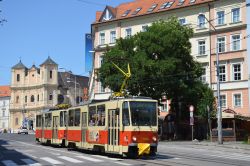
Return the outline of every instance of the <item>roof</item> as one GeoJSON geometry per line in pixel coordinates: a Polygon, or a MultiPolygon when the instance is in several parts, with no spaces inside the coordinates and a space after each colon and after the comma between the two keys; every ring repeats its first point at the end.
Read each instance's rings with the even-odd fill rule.
{"type": "MultiPolygon", "coordinates": [[[[73,87],[75,86],[74,81],[76,76],[76,80],[77,84],[81,84],[80,85],[82,89],[84,88],[88,88],[89,77],[77,75],[72,74],[74,73],[68,72],[59,72],[58,75],[58,79],[59,85],[61,85],[63,87],[73,87]],[[67,81],[71,80],[70,81],[70,82],[67,81]]],[[[76,86],[78,87],[78,85],[76,86]]]]}
{"type": "Polygon", "coordinates": [[[94,23],[107,22],[107,21],[102,21],[101,17],[103,16],[103,13],[106,9],[110,9],[110,10],[115,16],[113,19],[109,20],[109,21],[122,19],[126,18],[135,17],[141,15],[143,15],[155,13],[181,8],[189,6],[192,6],[205,3],[215,1],[213,0],[181,0],[183,1],[177,0],[136,0],[127,3],[123,3],[114,8],[107,6],[104,11],[100,13],[101,12],[96,12],[96,22],[94,23]],[[124,14],[127,10],[128,14],[124,14]],[[149,11],[150,7],[152,11],[149,11]],[[137,12],[134,11],[138,10],[137,11],[137,12]]]}
{"type": "Polygon", "coordinates": [[[27,68],[21,61],[20,59],[19,63],[18,63],[11,68],[13,69],[26,69],[27,68]]]}
{"type": "Polygon", "coordinates": [[[58,64],[54,62],[50,57],[49,55],[48,58],[39,66],[46,65],[56,65],[58,64]]]}
{"type": "Polygon", "coordinates": [[[0,86],[0,97],[9,97],[11,95],[10,86],[0,86]]]}

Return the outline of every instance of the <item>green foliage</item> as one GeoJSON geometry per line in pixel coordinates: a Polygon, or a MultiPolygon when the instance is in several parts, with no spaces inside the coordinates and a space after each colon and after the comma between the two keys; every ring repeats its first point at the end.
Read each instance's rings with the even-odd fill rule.
{"type": "Polygon", "coordinates": [[[165,22],[161,21],[155,22],[148,28],[146,32],[141,32],[129,38],[121,39],[121,38],[117,40],[116,46],[108,50],[104,55],[104,61],[101,67],[98,71],[98,78],[104,86],[109,88],[114,91],[118,91],[125,77],[113,66],[111,62],[117,64],[120,68],[125,69],[127,68],[127,64],[129,63],[131,68],[131,77],[128,81],[127,89],[131,95],[149,96],[155,99],[160,99],[163,93],[174,102],[184,102],[186,105],[191,104],[197,105],[206,93],[202,92],[205,88],[199,79],[202,73],[202,69],[200,64],[194,60],[190,54],[191,52],[191,44],[189,41],[193,34],[193,30],[189,27],[180,25],[176,18],[172,18],[165,22]]]}

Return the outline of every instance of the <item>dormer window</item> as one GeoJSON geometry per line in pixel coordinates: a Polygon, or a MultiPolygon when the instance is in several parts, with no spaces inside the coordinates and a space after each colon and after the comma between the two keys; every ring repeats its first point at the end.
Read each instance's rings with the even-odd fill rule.
{"type": "Polygon", "coordinates": [[[162,7],[159,8],[159,10],[167,8],[170,8],[174,2],[175,1],[169,1],[171,2],[166,2],[160,6],[162,7]]]}
{"type": "Polygon", "coordinates": [[[147,12],[152,12],[157,6],[157,4],[153,4],[148,10],[147,12]]]}
{"type": "Polygon", "coordinates": [[[186,1],[184,0],[179,0],[178,6],[179,5],[184,5],[182,4],[186,1]]]}
{"type": "Polygon", "coordinates": [[[142,8],[140,7],[136,9],[132,14],[132,15],[136,15],[142,8]]]}
{"type": "Polygon", "coordinates": [[[127,16],[130,12],[132,10],[127,10],[123,13],[122,17],[123,17],[127,16]]]}
{"type": "Polygon", "coordinates": [[[103,17],[103,20],[106,21],[110,20],[111,18],[112,20],[112,16],[109,10],[107,9],[106,8],[105,13],[103,17]]]}

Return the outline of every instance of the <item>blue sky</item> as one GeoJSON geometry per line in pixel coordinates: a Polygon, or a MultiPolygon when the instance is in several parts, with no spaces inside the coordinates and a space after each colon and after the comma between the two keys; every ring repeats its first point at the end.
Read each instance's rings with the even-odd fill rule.
{"type": "Polygon", "coordinates": [[[129,0],[3,0],[0,4],[1,16],[9,21],[0,27],[0,85],[5,85],[10,84],[11,72],[11,67],[18,63],[20,56],[22,61],[27,67],[31,67],[33,63],[38,66],[49,56],[63,68],[70,70],[77,74],[87,75],[89,71],[85,71],[84,53],[85,47],[85,33],[90,33],[90,25],[95,19],[95,12],[99,10],[103,11],[106,5],[116,6],[129,0]]]}
{"type": "MultiPolygon", "coordinates": [[[[128,2],[133,0],[3,0],[0,4],[1,16],[9,21],[0,27],[0,85],[5,85],[10,84],[11,72],[11,67],[17,63],[18,63],[20,56],[23,63],[28,67],[31,67],[33,63],[38,66],[49,56],[63,68],[70,70],[77,74],[83,75],[87,75],[89,71],[85,71],[84,52],[85,48],[84,37],[85,33],[90,33],[90,25],[95,19],[95,12],[104,9],[106,4],[112,6],[116,6],[123,2],[128,2]]],[[[250,40],[248,37],[248,50],[250,50],[250,40]]],[[[248,18],[250,17],[250,7],[248,7],[248,18]]],[[[248,19],[248,26],[250,25],[250,19],[248,19]]],[[[248,28],[248,34],[250,34],[250,28],[248,28]]],[[[250,0],[247,0],[248,4],[250,0]]]]}

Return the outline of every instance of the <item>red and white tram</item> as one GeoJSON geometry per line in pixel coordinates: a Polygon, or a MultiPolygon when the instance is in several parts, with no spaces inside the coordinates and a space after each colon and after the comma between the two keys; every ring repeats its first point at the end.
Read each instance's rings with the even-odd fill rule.
{"type": "Polygon", "coordinates": [[[158,124],[157,101],[147,98],[124,98],[120,99],[110,100],[109,101],[93,103],[81,106],[60,110],[51,110],[37,115],[36,119],[36,140],[42,143],[60,145],[71,148],[86,149],[95,151],[99,151],[107,153],[114,153],[122,155],[138,156],[139,155],[148,154],[153,155],[157,151],[158,137],[158,124]]]}

